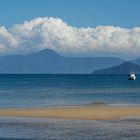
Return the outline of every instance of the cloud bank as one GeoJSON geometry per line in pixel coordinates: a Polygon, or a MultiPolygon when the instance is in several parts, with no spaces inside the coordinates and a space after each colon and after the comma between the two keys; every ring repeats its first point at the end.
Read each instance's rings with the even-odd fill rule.
{"type": "Polygon", "coordinates": [[[110,26],[98,26],[94,28],[79,28],[73,27],[69,25],[60,19],[56,18],[49,17],[51,18],[37,18],[30,21],[25,21],[24,23],[15,25],[11,28],[7,29],[3,26],[0,26],[0,55],[10,54],[14,54],[16,53],[21,54],[25,54],[38,51],[47,48],[54,50],[62,54],[92,55],[93,56],[112,56],[131,57],[135,57],[139,56],[140,50],[140,27],[136,27],[131,29],[127,29],[118,27],[110,26]]]}

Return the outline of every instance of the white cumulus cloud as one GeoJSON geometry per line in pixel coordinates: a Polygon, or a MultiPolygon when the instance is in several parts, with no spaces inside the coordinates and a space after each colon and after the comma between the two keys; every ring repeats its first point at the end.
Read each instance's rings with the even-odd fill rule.
{"type": "Polygon", "coordinates": [[[30,21],[25,21],[24,23],[15,25],[11,28],[7,30],[4,26],[0,26],[0,55],[17,53],[20,54],[25,54],[38,51],[47,48],[54,50],[62,54],[73,54],[82,55],[87,54],[94,56],[112,56],[131,57],[135,57],[139,56],[140,50],[140,27],[136,27],[131,29],[127,29],[118,27],[110,26],[98,26],[94,28],[77,28],[69,25],[60,19],[59,18],[55,18],[49,17],[51,18],[36,18],[30,21]]]}

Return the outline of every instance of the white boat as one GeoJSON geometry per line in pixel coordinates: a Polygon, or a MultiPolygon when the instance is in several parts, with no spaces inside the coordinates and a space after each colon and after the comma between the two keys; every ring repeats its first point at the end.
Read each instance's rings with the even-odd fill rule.
{"type": "Polygon", "coordinates": [[[136,76],[134,72],[131,72],[128,76],[128,80],[135,80],[136,78],[136,76]]]}

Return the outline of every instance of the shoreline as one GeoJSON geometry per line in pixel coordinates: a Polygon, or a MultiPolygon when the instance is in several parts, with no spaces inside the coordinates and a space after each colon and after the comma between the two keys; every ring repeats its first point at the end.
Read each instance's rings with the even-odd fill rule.
{"type": "Polygon", "coordinates": [[[123,104],[122,103],[120,104],[109,104],[107,103],[99,104],[95,102],[96,103],[90,104],[86,104],[80,105],[82,104],[78,105],[63,105],[57,106],[59,105],[53,106],[39,106],[25,107],[9,107],[5,108],[7,107],[3,108],[0,108],[0,110],[13,110],[26,109],[24,110],[29,109],[44,109],[59,108],[68,108],[83,107],[140,107],[140,104],[125,104],[127,103],[123,104]]]}
{"type": "Polygon", "coordinates": [[[140,117],[140,106],[125,106],[107,105],[93,105],[91,106],[69,106],[57,107],[31,108],[25,108],[7,109],[0,109],[0,116],[7,117],[13,117],[38,118],[46,118],[65,119],[75,119],[94,120],[116,120],[127,117],[140,117]]]}

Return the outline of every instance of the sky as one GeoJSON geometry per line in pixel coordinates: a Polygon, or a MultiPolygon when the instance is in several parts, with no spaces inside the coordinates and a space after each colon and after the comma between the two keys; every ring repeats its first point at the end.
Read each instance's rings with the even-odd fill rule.
{"type": "Polygon", "coordinates": [[[0,0],[0,55],[3,55],[17,53],[31,53],[45,48],[49,48],[54,50],[62,54],[69,55],[105,56],[116,56],[129,58],[134,57],[138,57],[140,52],[140,0],[0,0]]]}
{"type": "Polygon", "coordinates": [[[15,24],[24,22],[24,21],[33,19],[37,17],[55,17],[60,18],[67,22],[69,24],[73,26],[80,27],[94,27],[100,25],[109,25],[122,27],[129,28],[133,27],[138,26],[140,25],[140,19],[139,21],[140,15],[139,16],[140,10],[140,0],[0,0],[0,25],[3,25],[7,27],[13,26],[15,24]]]}

